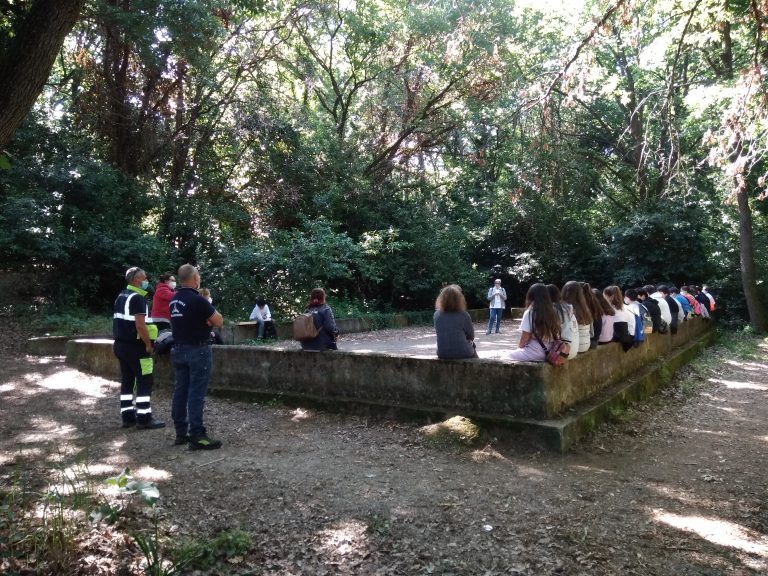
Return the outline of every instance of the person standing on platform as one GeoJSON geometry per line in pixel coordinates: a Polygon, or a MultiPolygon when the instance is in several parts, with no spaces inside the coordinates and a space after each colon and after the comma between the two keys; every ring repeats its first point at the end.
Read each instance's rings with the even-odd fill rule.
{"type": "Polygon", "coordinates": [[[203,410],[212,367],[212,355],[210,341],[211,328],[223,326],[223,318],[208,300],[198,293],[201,283],[200,275],[196,267],[186,263],[179,268],[178,277],[181,286],[170,303],[170,310],[174,344],[171,353],[171,357],[176,376],[172,402],[172,416],[176,432],[175,445],[189,444],[190,450],[213,450],[221,447],[221,441],[208,438],[203,421],[203,410]]]}
{"type": "Polygon", "coordinates": [[[135,426],[139,429],[156,429],[165,427],[165,422],[153,418],[150,402],[153,383],[153,336],[157,337],[157,327],[146,323],[148,312],[146,299],[148,283],[145,271],[137,267],[133,267],[126,271],[125,278],[128,283],[127,287],[118,294],[113,307],[113,334],[114,340],[113,351],[120,364],[121,378],[120,405],[122,424],[124,428],[135,426]]]}
{"type": "Polygon", "coordinates": [[[507,297],[505,289],[501,286],[501,279],[496,279],[493,286],[489,289],[487,297],[489,304],[490,316],[486,334],[491,334],[495,319],[495,332],[499,333],[500,329],[500,325],[507,297]]]}
{"type": "Polygon", "coordinates": [[[152,319],[154,324],[158,326],[158,330],[162,330],[171,329],[170,320],[169,303],[173,296],[176,285],[176,280],[174,276],[170,274],[160,274],[159,281],[156,286],[152,302],[152,319]]]}

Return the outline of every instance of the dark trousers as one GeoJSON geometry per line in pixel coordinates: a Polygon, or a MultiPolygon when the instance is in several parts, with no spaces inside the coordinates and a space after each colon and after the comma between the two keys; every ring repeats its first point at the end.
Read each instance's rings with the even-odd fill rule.
{"type": "Polygon", "coordinates": [[[127,423],[136,421],[141,423],[150,422],[152,417],[150,399],[153,383],[153,361],[150,353],[146,352],[144,344],[141,340],[131,341],[118,341],[114,342],[113,351],[119,361],[121,373],[120,407],[122,420],[127,423]]]}
{"type": "Polygon", "coordinates": [[[193,438],[203,437],[207,434],[203,422],[203,413],[206,394],[211,374],[212,362],[212,353],[210,345],[192,345],[175,343],[172,349],[171,356],[176,378],[172,401],[172,415],[177,437],[183,437],[187,434],[193,438]]]}

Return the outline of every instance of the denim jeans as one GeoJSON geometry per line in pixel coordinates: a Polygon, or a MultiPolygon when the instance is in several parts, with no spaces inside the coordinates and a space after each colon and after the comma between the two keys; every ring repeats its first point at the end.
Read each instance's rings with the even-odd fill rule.
{"type": "Polygon", "coordinates": [[[203,412],[206,394],[211,374],[212,358],[211,347],[207,345],[200,346],[196,345],[175,344],[171,352],[172,363],[175,371],[176,379],[172,402],[172,416],[177,436],[181,437],[188,434],[192,437],[205,436],[206,430],[203,424],[203,412]]]}
{"type": "Polygon", "coordinates": [[[496,332],[499,332],[500,325],[503,313],[504,308],[490,308],[490,317],[487,330],[488,334],[492,331],[494,320],[495,318],[496,326],[496,332]]]}
{"type": "Polygon", "coordinates": [[[260,339],[264,337],[265,329],[265,321],[262,319],[256,318],[255,320],[257,323],[257,338],[260,339]]]}

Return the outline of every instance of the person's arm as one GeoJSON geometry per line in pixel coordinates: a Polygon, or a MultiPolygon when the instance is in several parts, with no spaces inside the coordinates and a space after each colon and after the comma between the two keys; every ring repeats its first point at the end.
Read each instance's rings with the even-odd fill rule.
{"type": "Polygon", "coordinates": [[[334,316],[331,308],[329,306],[323,313],[323,328],[335,339],[339,332],[336,325],[334,316]]]}
{"type": "Polygon", "coordinates": [[[474,326],[471,318],[467,312],[465,316],[464,327],[464,331],[468,341],[473,342],[475,337],[474,330],[474,326]]]}
{"type": "Polygon", "coordinates": [[[218,311],[214,311],[214,312],[206,321],[209,326],[214,327],[218,327],[218,328],[222,327],[224,322],[223,317],[218,311]]]}
{"type": "Polygon", "coordinates": [[[518,346],[518,348],[524,348],[530,340],[531,338],[531,333],[524,331],[521,334],[520,340],[518,346]]]}
{"type": "Polygon", "coordinates": [[[501,288],[499,294],[502,300],[502,302],[505,302],[507,298],[506,292],[504,288],[501,288]]]}
{"type": "Polygon", "coordinates": [[[139,336],[143,343],[144,343],[146,352],[150,353],[153,347],[146,324],[146,318],[145,314],[135,314],[135,325],[139,336]]]}
{"type": "Polygon", "coordinates": [[[262,316],[265,321],[272,321],[271,312],[269,308],[268,305],[265,304],[264,309],[262,313],[262,316]]]}

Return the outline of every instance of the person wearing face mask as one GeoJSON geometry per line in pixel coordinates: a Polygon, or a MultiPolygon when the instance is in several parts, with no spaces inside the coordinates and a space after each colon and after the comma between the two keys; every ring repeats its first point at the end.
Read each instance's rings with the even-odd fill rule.
{"type": "Polygon", "coordinates": [[[172,401],[172,415],[176,432],[175,445],[189,444],[189,450],[213,450],[221,447],[221,441],[209,438],[203,422],[203,410],[212,367],[212,353],[210,343],[210,333],[212,328],[220,328],[223,324],[223,317],[206,298],[200,295],[201,278],[197,268],[189,263],[179,267],[178,276],[181,286],[177,291],[170,303],[171,320],[174,342],[171,352],[171,358],[175,373],[175,384],[172,401]]]}
{"type": "MultiPolygon", "coordinates": [[[[211,344],[221,345],[223,344],[223,340],[221,336],[219,328],[212,328],[211,331],[210,338],[211,344]]],[[[206,288],[199,288],[199,294],[212,304],[213,301],[210,289],[206,288]]]]}
{"type": "Polygon", "coordinates": [[[123,427],[135,426],[140,429],[156,429],[165,427],[165,422],[153,418],[150,402],[153,380],[153,340],[157,335],[157,327],[147,323],[148,309],[146,299],[148,283],[145,271],[137,267],[133,267],[126,270],[125,278],[129,285],[119,293],[115,301],[113,311],[113,334],[114,340],[113,351],[119,362],[121,374],[120,408],[123,427]]]}
{"type": "Polygon", "coordinates": [[[173,296],[176,285],[176,278],[171,274],[160,274],[159,281],[155,288],[155,291],[152,302],[152,317],[154,324],[158,326],[158,330],[163,330],[171,328],[169,304],[173,296]]]}

